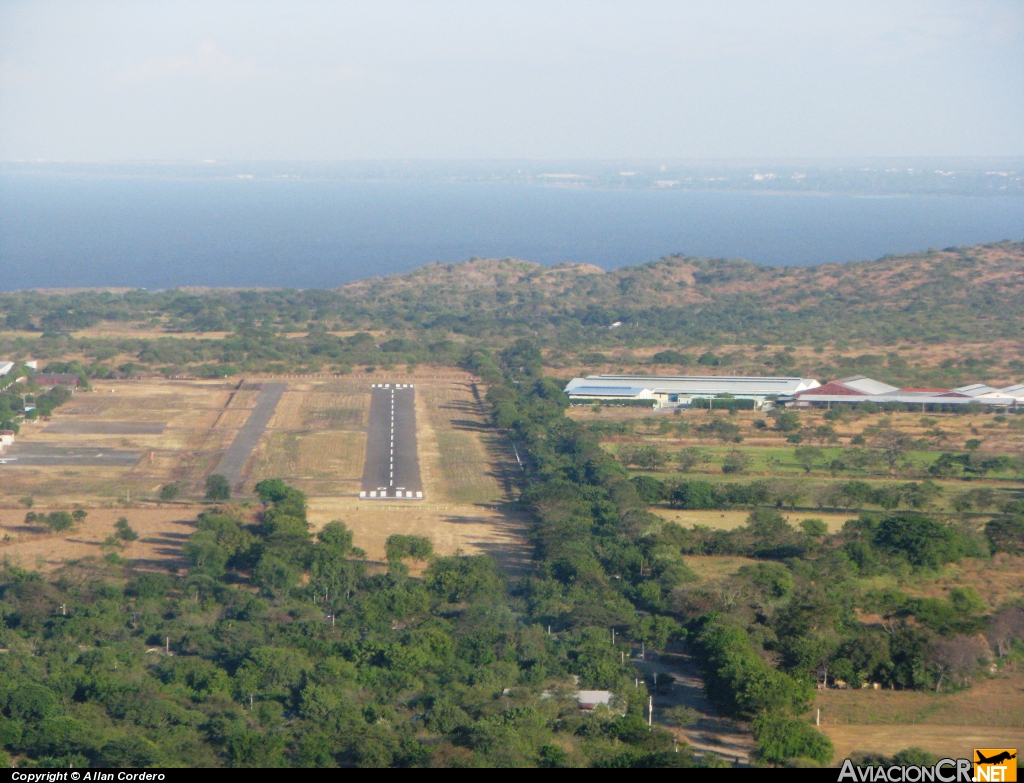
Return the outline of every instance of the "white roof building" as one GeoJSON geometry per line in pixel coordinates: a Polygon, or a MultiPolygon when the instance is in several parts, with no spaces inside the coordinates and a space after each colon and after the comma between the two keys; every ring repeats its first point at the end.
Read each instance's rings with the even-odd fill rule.
{"type": "Polygon", "coordinates": [[[898,388],[863,376],[854,376],[849,378],[829,382],[822,386],[796,393],[785,402],[793,401],[799,406],[846,404],[869,402],[880,404],[889,403],[901,403],[907,405],[921,405],[923,410],[926,405],[958,406],[975,402],[992,406],[1014,406],[1024,401],[1024,385],[1018,384],[1001,390],[979,383],[953,389],[898,388]]]}
{"type": "Polygon", "coordinates": [[[595,710],[599,705],[610,706],[613,695],[610,691],[602,690],[581,690],[576,693],[576,699],[580,710],[595,710]]]}
{"type": "Polygon", "coordinates": [[[565,388],[565,393],[572,399],[582,400],[594,399],[654,400],[657,406],[672,405],[688,405],[693,398],[705,399],[726,396],[739,399],[753,399],[757,405],[769,399],[812,389],[820,385],[817,380],[794,377],[698,376],[653,376],[597,375],[572,379],[565,388]]]}
{"type": "Polygon", "coordinates": [[[14,367],[14,363],[9,361],[0,361],[0,376],[4,376],[8,374],[14,367]]]}

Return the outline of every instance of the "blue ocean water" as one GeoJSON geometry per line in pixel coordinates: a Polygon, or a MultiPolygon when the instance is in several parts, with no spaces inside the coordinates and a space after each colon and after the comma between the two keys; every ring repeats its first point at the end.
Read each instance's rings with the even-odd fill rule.
{"type": "Polygon", "coordinates": [[[608,269],[651,261],[668,254],[739,258],[770,265],[803,265],[871,258],[938,247],[1024,238],[1024,199],[1015,197],[892,197],[584,189],[498,184],[211,179],[103,178],[0,176],[0,291],[39,287],[120,286],[159,288],[182,286],[245,286],[330,287],[359,278],[405,271],[429,262],[466,260],[470,257],[515,257],[550,265],[562,262],[592,263],[608,269]]]}

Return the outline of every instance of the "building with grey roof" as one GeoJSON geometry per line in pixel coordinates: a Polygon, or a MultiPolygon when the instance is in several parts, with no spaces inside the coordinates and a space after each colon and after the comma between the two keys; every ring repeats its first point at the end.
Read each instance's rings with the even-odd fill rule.
{"type": "Polygon", "coordinates": [[[762,408],[767,403],[781,396],[791,396],[799,392],[820,386],[817,380],[794,377],[698,376],[653,376],[597,375],[572,379],[565,388],[565,393],[573,400],[581,403],[620,400],[640,402],[650,400],[653,407],[688,407],[696,400],[723,398],[753,400],[756,408],[762,408]]]}

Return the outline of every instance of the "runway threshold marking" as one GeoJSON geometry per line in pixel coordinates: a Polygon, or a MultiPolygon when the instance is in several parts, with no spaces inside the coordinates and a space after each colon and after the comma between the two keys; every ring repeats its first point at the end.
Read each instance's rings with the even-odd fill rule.
{"type": "Polygon", "coordinates": [[[412,384],[372,384],[371,389],[371,422],[367,445],[367,455],[362,488],[358,497],[365,499],[423,499],[416,446],[415,410],[412,384]],[[386,463],[383,455],[385,446],[387,450],[386,463]]]}

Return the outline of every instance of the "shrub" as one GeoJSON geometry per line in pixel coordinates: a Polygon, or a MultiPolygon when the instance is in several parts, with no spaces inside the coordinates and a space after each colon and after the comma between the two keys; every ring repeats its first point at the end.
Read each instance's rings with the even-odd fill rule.
{"type": "Polygon", "coordinates": [[[433,548],[431,540],[426,537],[411,535],[394,534],[387,538],[385,547],[387,560],[391,562],[399,561],[407,557],[422,560],[430,559],[433,555],[433,548]]]}
{"type": "Polygon", "coordinates": [[[75,521],[71,514],[65,511],[56,511],[42,517],[47,527],[53,532],[59,532],[68,530],[74,526],[75,521]]]}
{"type": "Polygon", "coordinates": [[[752,724],[754,738],[757,742],[756,755],[761,761],[780,765],[790,759],[809,759],[823,765],[831,762],[834,752],[831,740],[804,720],[771,713],[766,713],[759,716],[752,724]]]}
{"type": "Polygon", "coordinates": [[[174,483],[166,484],[161,488],[159,496],[162,501],[171,501],[177,498],[180,493],[180,489],[178,485],[174,483]]]}
{"type": "Polygon", "coordinates": [[[631,482],[636,489],[639,496],[645,503],[652,504],[660,502],[664,500],[665,490],[665,485],[660,481],[652,477],[646,476],[638,476],[631,479],[631,482]]]}
{"type": "Polygon", "coordinates": [[[722,468],[722,472],[727,474],[740,473],[746,472],[750,466],[750,458],[742,452],[738,451],[732,451],[723,458],[722,468]]]}
{"type": "Polygon", "coordinates": [[[652,362],[662,364],[670,364],[682,366],[689,366],[692,362],[692,356],[675,350],[666,350],[657,353],[652,356],[652,362]]]}
{"type": "Polygon", "coordinates": [[[124,542],[130,542],[138,539],[138,535],[136,531],[130,527],[128,520],[124,517],[120,517],[114,525],[116,538],[124,542]]]}
{"type": "Polygon", "coordinates": [[[230,499],[230,486],[225,476],[218,474],[212,474],[206,479],[205,486],[205,495],[207,500],[216,501],[221,501],[230,499]]]}
{"type": "Polygon", "coordinates": [[[888,553],[904,557],[911,565],[921,568],[936,568],[943,563],[958,561],[971,551],[971,543],[949,525],[940,523],[920,513],[904,512],[887,516],[879,524],[874,533],[874,545],[888,553]]]}

